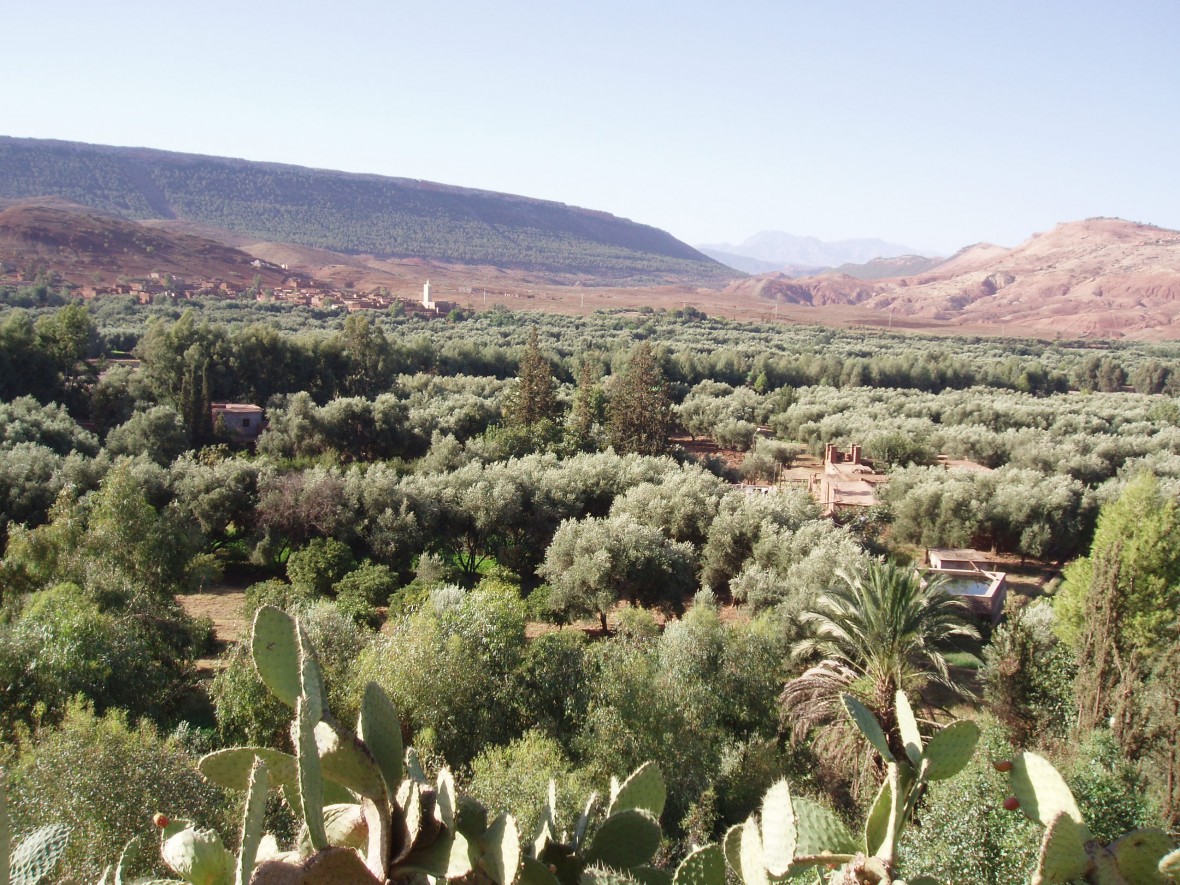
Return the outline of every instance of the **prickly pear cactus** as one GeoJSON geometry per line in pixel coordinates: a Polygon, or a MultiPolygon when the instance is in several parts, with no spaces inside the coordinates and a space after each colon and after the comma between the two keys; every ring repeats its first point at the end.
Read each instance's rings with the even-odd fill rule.
{"type": "Polygon", "coordinates": [[[43,826],[27,836],[13,850],[12,845],[12,827],[7,806],[6,780],[0,770],[0,885],[36,885],[44,881],[59,861],[65,850],[70,832],[64,825],[54,824],[43,826]]]}
{"type": "Polygon", "coordinates": [[[604,814],[599,818],[597,795],[590,796],[571,837],[560,837],[557,831],[556,786],[551,782],[543,817],[531,842],[526,845],[522,868],[522,885],[578,885],[598,882],[603,884],[626,881],[646,885],[671,885],[668,875],[648,866],[662,842],[662,830],[659,822],[666,800],[666,787],[659,768],[647,762],[622,782],[612,779],[611,792],[604,814]]]}
{"type": "Polygon", "coordinates": [[[165,863],[180,879],[193,885],[229,885],[234,881],[235,857],[224,846],[218,834],[210,829],[198,828],[188,821],[177,820],[169,823],[161,832],[161,855],[165,863]]]}
{"type": "MultiPolygon", "coordinates": [[[[522,850],[516,824],[509,815],[489,821],[486,811],[473,800],[458,795],[452,776],[444,769],[434,782],[427,778],[412,748],[404,748],[397,712],[385,692],[374,683],[366,687],[355,732],[336,721],[326,707],[322,675],[305,632],[293,617],[266,605],[256,613],[251,646],[257,671],[268,688],[295,711],[291,731],[295,755],[264,748],[236,748],[209,754],[199,762],[204,777],[228,788],[249,790],[239,857],[226,853],[230,882],[291,885],[326,883],[371,885],[401,878],[465,879],[474,885],[512,885],[522,865],[522,850]],[[278,852],[273,837],[261,833],[267,790],[278,789],[304,822],[294,852],[278,852]]],[[[641,808],[663,802],[662,781],[656,791],[647,776],[615,797],[623,814],[645,815],[641,808]]],[[[649,858],[645,845],[606,835],[598,851],[607,856],[620,850],[649,858]]],[[[193,844],[212,838],[191,828],[184,839],[193,844]]],[[[221,879],[209,878],[203,885],[220,885],[221,879]]]]}
{"type": "Polygon", "coordinates": [[[64,825],[53,824],[41,827],[25,838],[12,852],[8,860],[7,871],[8,881],[13,885],[36,885],[45,881],[59,861],[65,850],[70,832],[64,825]]]}
{"type": "Polygon", "coordinates": [[[1011,810],[1018,809],[1031,819],[1046,826],[1032,881],[1034,885],[1061,885],[1080,880],[1100,885],[1165,885],[1177,870],[1169,871],[1169,857],[1177,856],[1173,840],[1161,830],[1143,829],[1126,834],[1108,845],[1103,845],[1092,837],[1069,787],[1051,763],[1036,753],[1024,752],[998,766],[1008,771],[1013,795],[1004,805],[1011,810]]]}
{"type": "MultiPolygon", "coordinates": [[[[900,883],[894,868],[896,849],[902,829],[911,818],[928,782],[953,777],[969,763],[979,738],[979,727],[968,721],[953,722],[936,733],[928,742],[923,739],[915,716],[903,691],[896,694],[896,720],[904,758],[895,758],[889,738],[873,713],[849,694],[842,700],[850,718],[886,764],[886,778],[870,808],[861,837],[855,837],[835,813],[813,801],[793,795],[786,781],[777,782],[765,795],[761,812],[728,832],[723,844],[723,856],[732,871],[747,885],[764,885],[811,870],[835,870],[826,881],[833,883],[900,883]]],[[[684,875],[702,876],[703,864],[698,861],[684,875]]],[[[933,881],[926,877],[918,877],[912,883],[933,881]]],[[[723,885],[714,878],[706,885],[723,885]]]]}

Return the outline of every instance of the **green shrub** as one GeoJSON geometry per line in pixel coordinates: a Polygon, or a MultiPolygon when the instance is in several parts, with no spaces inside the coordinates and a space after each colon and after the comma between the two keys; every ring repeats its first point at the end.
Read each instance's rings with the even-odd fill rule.
{"type": "Polygon", "coordinates": [[[334,538],[313,538],[302,548],[291,553],[287,563],[287,574],[292,584],[309,589],[319,595],[324,595],[356,565],[349,547],[334,538]]]}
{"type": "MultiPolygon", "coordinates": [[[[292,711],[268,691],[257,673],[252,660],[249,639],[245,638],[230,651],[223,667],[213,680],[210,690],[215,709],[218,733],[224,743],[234,744],[290,747],[288,729],[292,711]]],[[[328,707],[345,722],[355,719],[358,701],[351,694],[349,674],[355,661],[370,640],[371,635],[357,626],[351,618],[337,610],[333,603],[324,601],[301,609],[300,618],[312,642],[325,677],[328,707]]]]}
{"type": "Polygon", "coordinates": [[[287,730],[291,717],[290,709],[269,691],[258,676],[254,666],[248,641],[241,641],[229,651],[210,686],[210,695],[215,708],[218,733],[222,742],[228,745],[289,746],[287,730]]]}
{"type": "Polygon", "coordinates": [[[275,578],[250,585],[245,592],[245,607],[244,618],[247,624],[252,623],[256,610],[264,605],[271,605],[291,613],[301,610],[315,600],[317,594],[308,586],[289,583],[280,579],[275,578]]]}
{"type": "Polygon", "coordinates": [[[376,607],[386,605],[396,586],[396,576],[387,566],[370,562],[366,562],[340,579],[334,586],[338,611],[352,618],[359,624],[371,627],[377,627],[381,619],[376,607]]]}
{"type": "Polygon", "coordinates": [[[592,686],[592,674],[587,664],[587,639],[581,631],[560,631],[539,636],[528,644],[522,660],[513,677],[516,710],[521,729],[536,728],[559,741],[568,753],[584,724],[592,686]]]}
{"type": "Polygon", "coordinates": [[[569,619],[562,613],[553,609],[550,601],[552,590],[550,585],[543,583],[533,589],[524,600],[527,620],[531,622],[539,622],[555,624],[561,626],[569,623],[569,619]]]}
{"type": "Polygon", "coordinates": [[[1071,764],[1065,767],[1063,773],[1095,838],[1105,844],[1136,828],[1159,826],[1145,786],[1135,768],[1124,756],[1114,736],[1104,728],[1089,734],[1076,748],[1076,754],[1071,764]]]}
{"type": "Polygon", "coordinates": [[[985,725],[982,737],[970,764],[956,777],[931,784],[925,801],[917,814],[919,826],[906,828],[898,866],[915,876],[920,873],[932,876],[941,882],[986,885],[1017,885],[1028,881],[1028,874],[1035,866],[1043,829],[1020,813],[1004,810],[1002,804],[1011,791],[1007,776],[994,771],[993,760],[1010,758],[1015,752],[998,727],[985,725]]]}
{"type": "Polygon", "coordinates": [[[100,711],[116,706],[137,715],[164,716],[189,682],[185,667],[192,654],[190,624],[177,609],[173,618],[141,618],[102,610],[93,597],[74,584],[61,584],[33,595],[20,618],[0,630],[0,726],[10,727],[17,721],[31,722],[35,712],[46,721],[57,721],[72,697],[82,695],[100,711]]]}
{"type": "Polygon", "coordinates": [[[632,770],[646,761],[654,761],[664,774],[668,790],[668,802],[664,822],[680,822],[691,806],[711,784],[717,766],[722,740],[707,709],[707,688],[696,685],[689,695],[683,684],[669,677],[661,666],[658,644],[611,641],[593,644],[588,657],[595,672],[592,694],[585,725],[576,743],[582,758],[595,777],[605,778],[619,771],[632,770]]]}
{"type": "Polygon", "coordinates": [[[487,748],[473,760],[471,780],[468,789],[473,797],[487,806],[491,814],[509,812],[515,817],[521,833],[530,835],[535,832],[543,814],[550,778],[557,782],[558,833],[571,831],[591,789],[586,775],[576,772],[557,741],[537,731],[530,731],[505,746],[487,748]]]}
{"type": "MultiPolygon", "coordinates": [[[[145,844],[151,846],[155,840],[152,812],[166,810],[171,816],[189,818],[229,835],[237,830],[236,800],[203,780],[196,768],[196,762],[175,739],[161,737],[150,724],[129,725],[125,714],[113,711],[99,717],[85,703],[71,703],[60,726],[41,730],[21,745],[19,757],[10,774],[10,793],[14,826],[17,831],[57,821],[70,827],[69,845],[58,873],[63,881],[97,881],[106,866],[116,861],[123,846],[135,835],[145,835],[145,844]]],[[[147,861],[159,856],[150,848],[142,853],[147,861]]],[[[165,872],[162,866],[154,870],[157,877],[165,872]]]]}
{"type": "Polygon", "coordinates": [[[388,692],[414,737],[414,744],[438,751],[455,769],[467,764],[488,744],[505,743],[519,734],[510,674],[519,666],[524,650],[524,606],[519,597],[479,590],[467,593],[456,587],[437,588],[427,604],[398,623],[389,637],[380,636],[359,655],[351,672],[354,697],[358,699],[366,681],[375,681],[388,692]]]}
{"type": "Polygon", "coordinates": [[[1036,601],[1021,610],[996,629],[983,653],[985,664],[981,672],[987,699],[995,716],[1008,729],[1014,743],[1019,746],[1031,745],[1045,740],[1064,738],[1076,720],[1076,704],[1073,692],[1073,682],[1076,671],[1073,652],[1054,635],[1054,612],[1047,601],[1036,601]]]}
{"type": "Polygon", "coordinates": [[[616,628],[618,635],[632,639],[649,639],[658,636],[660,632],[659,624],[651,611],[641,606],[635,605],[630,605],[619,608],[616,614],[616,628]]]}

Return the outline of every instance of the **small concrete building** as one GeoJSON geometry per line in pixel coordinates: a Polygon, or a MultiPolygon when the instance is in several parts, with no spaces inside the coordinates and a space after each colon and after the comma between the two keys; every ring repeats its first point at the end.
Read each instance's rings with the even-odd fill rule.
{"type": "Polygon", "coordinates": [[[252,404],[220,403],[211,403],[212,422],[215,432],[222,433],[240,441],[254,441],[263,430],[265,423],[263,408],[252,404]]]}

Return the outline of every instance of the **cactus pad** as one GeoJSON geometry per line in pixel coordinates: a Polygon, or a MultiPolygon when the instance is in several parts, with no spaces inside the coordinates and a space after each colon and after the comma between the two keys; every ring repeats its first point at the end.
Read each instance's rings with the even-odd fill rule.
{"type": "Polygon", "coordinates": [[[634,808],[648,811],[658,820],[662,814],[666,799],[666,787],[658,767],[653,762],[647,762],[630,775],[617,789],[612,789],[612,799],[607,812],[608,816],[620,811],[634,808]]]}
{"type": "Polygon", "coordinates": [[[481,866],[496,885],[512,885],[520,865],[521,853],[519,835],[515,821],[511,815],[499,815],[489,826],[478,842],[482,850],[481,866]]]}
{"type": "Polygon", "coordinates": [[[673,885],[673,876],[669,871],[645,865],[631,868],[627,871],[630,876],[641,885],[673,885]]]}
{"type": "MultiPolygon", "coordinates": [[[[140,853],[141,843],[141,836],[135,836],[130,839],[124,847],[114,869],[113,878],[114,885],[124,885],[126,873],[130,866],[137,861],[140,853]]],[[[100,885],[105,883],[106,871],[100,885]]]]}
{"type": "Polygon", "coordinates": [[[1055,816],[1044,833],[1038,859],[1038,865],[1033,877],[1033,885],[1063,885],[1083,876],[1090,865],[1090,859],[1086,850],[1084,830],[1063,810],[1055,816]]]}
{"type": "Polygon", "coordinates": [[[235,869],[235,885],[248,885],[254,867],[258,849],[262,837],[269,785],[269,775],[266,763],[260,759],[256,759],[250,772],[248,790],[244,810],[239,853],[235,869]]]}
{"type": "Polygon", "coordinates": [[[365,743],[380,769],[388,789],[391,794],[401,782],[404,774],[404,752],[400,721],[395,708],[385,691],[376,683],[368,682],[365,689],[357,726],[358,737],[365,743]]]}
{"type": "Polygon", "coordinates": [[[894,761],[886,736],[877,719],[871,711],[852,695],[844,694],[843,701],[845,708],[864,736],[868,739],[870,743],[886,761],[894,761]]]}
{"type": "Polygon", "coordinates": [[[316,852],[325,849],[328,845],[323,819],[323,793],[322,776],[314,731],[315,721],[312,717],[314,711],[305,705],[305,699],[301,694],[296,701],[296,716],[293,725],[293,742],[297,750],[298,766],[298,789],[304,822],[307,827],[311,845],[316,852]]]}
{"type": "Polygon", "coordinates": [[[692,851],[676,869],[673,880],[673,885],[726,885],[726,862],[721,845],[713,844],[692,851]]]}
{"type": "Polygon", "coordinates": [[[640,809],[626,809],[606,818],[595,834],[584,856],[592,863],[598,863],[618,869],[624,869],[641,865],[650,860],[658,848],[662,835],[660,825],[650,813],[640,809]]]}
{"type": "Polygon", "coordinates": [[[738,824],[730,827],[723,838],[721,844],[724,857],[729,868],[741,876],[741,862],[740,849],[742,833],[745,824],[738,824]]]}
{"type": "Polygon", "coordinates": [[[328,848],[313,855],[300,866],[280,861],[267,861],[256,868],[251,885],[381,885],[368,870],[358,855],[350,849],[328,848]]]}
{"type": "Polygon", "coordinates": [[[898,690],[896,694],[896,715],[899,733],[905,747],[906,754],[911,763],[916,767],[920,765],[923,757],[923,741],[912,708],[904,691],[898,690]]]}
{"type": "Polygon", "coordinates": [[[1180,848],[1170,852],[1159,861],[1158,868],[1161,874],[1175,878],[1180,878],[1180,848]]]}
{"type": "Polygon", "coordinates": [[[598,797],[597,792],[591,792],[584,808],[575,825],[573,846],[576,851],[584,839],[589,825],[590,819],[597,805],[598,797]]]}
{"type": "Polygon", "coordinates": [[[764,853],[758,824],[755,817],[751,816],[741,828],[739,852],[739,877],[745,885],[768,885],[768,879],[765,867],[764,853]]]}
{"type": "Polygon", "coordinates": [[[439,879],[460,878],[472,873],[478,854],[474,846],[461,834],[456,834],[437,839],[430,845],[416,851],[407,858],[403,866],[399,867],[399,872],[419,872],[439,879]]]}
{"type": "Polygon", "coordinates": [[[637,885],[637,881],[625,873],[611,869],[600,867],[592,867],[584,870],[579,878],[580,885],[637,885]]]}
{"type": "Polygon", "coordinates": [[[797,831],[794,810],[788,783],[784,778],[775,783],[768,791],[763,800],[761,820],[761,834],[764,865],[769,874],[776,877],[785,875],[793,860],[797,842],[797,831]]]}
{"type": "Polygon", "coordinates": [[[456,790],[453,776],[448,769],[442,768],[438,773],[433,813],[438,822],[449,830],[455,830],[456,790]]]}
{"type": "Polygon", "coordinates": [[[925,747],[925,757],[927,761],[926,776],[929,780],[943,780],[955,776],[969,763],[980,737],[980,728],[972,721],[960,720],[950,724],[933,736],[925,747]]]}
{"type": "Polygon", "coordinates": [[[874,856],[885,842],[888,835],[892,802],[892,791],[889,780],[884,780],[866,818],[864,836],[866,853],[874,856]]]}
{"type": "Polygon", "coordinates": [[[377,803],[384,803],[386,799],[386,784],[376,763],[366,746],[350,733],[327,721],[318,721],[314,727],[314,736],[323,776],[377,803]]]}
{"type": "Polygon", "coordinates": [[[461,793],[456,800],[455,821],[455,829],[471,838],[476,838],[484,833],[488,826],[487,810],[482,804],[473,798],[461,793]]]}
{"type": "MultiPolygon", "coordinates": [[[[421,802],[420,795],[421,787],[415,780],[405,780],[397,792],[397,804],[402,811],[401,820],[402,834],[394,833],[394,842],[401,840],[403,844],[402,854],[408,854],[417,840],[421,829],[421,802]]],[[[395,862],[401,859],[395,856],[395,862]]]]}
{"type": "Polygon", "coordinates": [[[245,790],[249,788],[251,774],[256,760],[262,760],[267,766],[269,781],[276,786],[295,784],[298,776],[296,758],[288,753],[264,747],[241,747],[216,751],[201,758],[197,768],[206,779],[220,786],[236,790],[245,790]]]}
{"type": "Polygon", "coordinates": [[[307,715],[314,724],[323,719],[326,694],[322,673],[315,658],[314,649],[302,625],[296,622],[296,635],[299,652],[299,668],[301,695],[304,699],[307,715]]]}
{"type": "Polygon", "coordinates": [[[6,870],[12,885],[36,885],[44,879],[57,864],[65,850],[69,836],[69,828],[60,824],[51,824],[39,828],[29,835],[11,852],[6,870]]]}
{"type": "Polygon", "coordinates": [[[265,604],[256,613],[252,632],[251,649],[256,669],[263,682],[272,693],[284,703],[293,708],[301,690],[301,680],[297,631],[294,619],[282,610],[265,604]]]}
{"type": "MultiPolygon", "coordinates": [[[[1033,752],[1023,752],[1015,756],[1009,778],[1014,794],[1019,801],[1021,810],[1029,817],[1045,826],[1060,812],[1065,812],[1084,828],[1085,824],[1072,793],[1061,776],[1047,760],[1033,752]]],[[[1090,837],[1088,829],[1082,841],[1088,841],[1090,837]]]]}
{"type": "Polygon", "coordinates": [[[426,777],[417,752],[413,747],[408,747],[405,753],[405,770],[406,776],[420,785],[429,786],[431,781],[426,777]]]}
{"type": "Polygon", "coordinates": [[[1109,849],[1116,859],[1120,872],[1130,885],[1163,885],[1165,879],[1160,870],[1161,859],[1173,848],[1172,840],[1164,831],[1157,829],[1141,829],[1126,834],[1111,844],[1109,849]]]}
{"type": "Polygon", "coordinates": [[[235,862],[233,855],[225,849],[219,836],[212,830],[186,826],[172,834],[161,843],[161,855],[166,865],[184,880],[193,883],[224,883],[231,879],[235,862]]]}
{"type": "Polygon", "coordinates": [[[368,826],[362,805],[354,803],[325,805],[323,814],[325,830],[329,844],[338,847],[351,848],[363,854],[369,842],[368,826]]]}
{"type": "Polygon", "coordinates": [[[859,849],[857,842],[841,819],[831,810],[813,801],[797,796],[793,803],[796,815],[798,838],[796,855],[815,855],[824,853],[843,854],[855,854],[859,849]]]}
{"type": "Polygon", "coordinates": [[[517,885],[559,885],[559,881],[544,863],[531,857],[525,856],[522,860],[520,871],[517,880],[517,885]]]}

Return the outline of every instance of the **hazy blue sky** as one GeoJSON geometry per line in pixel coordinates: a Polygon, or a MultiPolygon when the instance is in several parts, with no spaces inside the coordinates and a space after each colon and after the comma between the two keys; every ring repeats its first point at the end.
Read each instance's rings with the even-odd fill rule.
{"type": "Polygon", "coordinates": [[[4,69],[0,87],[0,134],[152,147],[432,180],[562,201],[657,225],[692,243],[735,241],[767,228],[830,239],[872,236],[945,253],[980,240],[1012,245],[1061,221],[1106,214],[1180,229],[1180,2],[1173,0],[971,2],[841,2],[834,0],[760,2],[504,0],[500,2],[341,0],[334,2],[13,2],[4,10],[4,69]]]}

